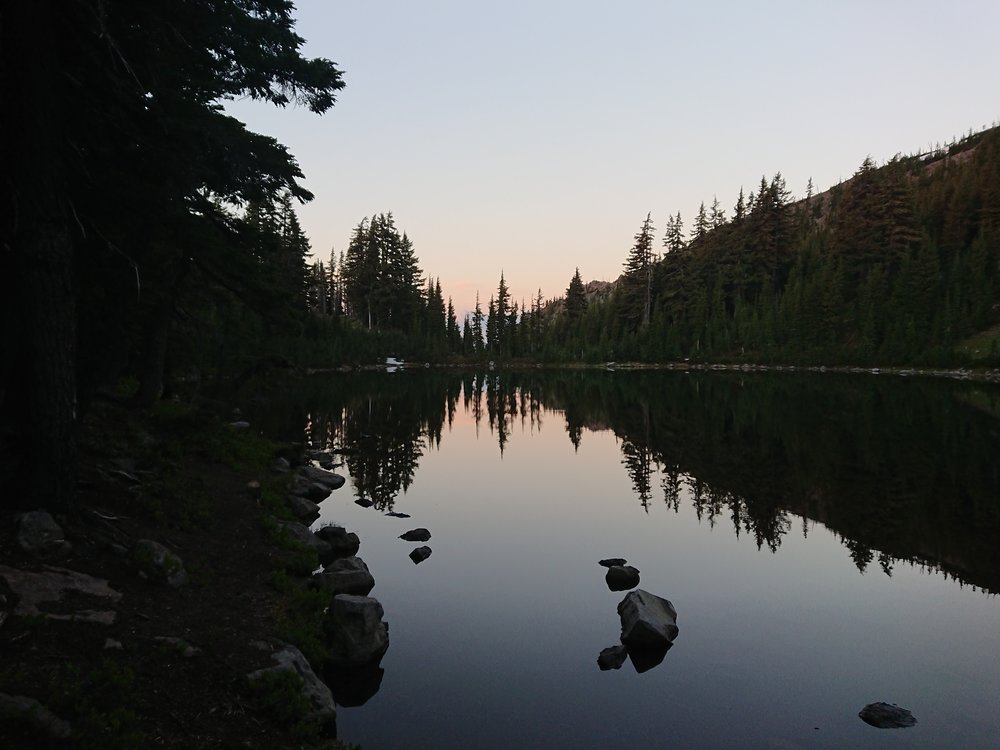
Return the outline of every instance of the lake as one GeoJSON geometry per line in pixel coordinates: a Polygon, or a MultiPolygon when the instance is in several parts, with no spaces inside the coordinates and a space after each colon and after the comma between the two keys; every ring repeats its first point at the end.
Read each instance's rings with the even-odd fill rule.
{"type": "Polygon", "coordinates": [[[357,533],[391,632],[386,656],[338,713],[339,735],[370,750],[393,748],[633,748],[645,743],[674,748],[979,748],[1000,746],[1000,413],[1000,388],[992,384],[879,376],[561,370],[487,373],[410,371],[311,377],[276,399],[255,420],[272,436],[355,450],[338,469],[349,482],[323,503],[319,524],[338,523],[357,533]],[[599,651],[619,643],[618,604],[626,593],[609,591],[599,559],[623,557],[641,573],[640,588],[672,601],[680,633],[661,663],[641,672],[628,660],[617,670],[598,669],[599,651]],[[860,708],[878,700],[910,708],[919,723],[908,729],[874,729],[857,718],[860,708]],[[432,556],[417,566],[407,556],[416,545],[397,537],[415,526],[430,529],[432,556]]]}

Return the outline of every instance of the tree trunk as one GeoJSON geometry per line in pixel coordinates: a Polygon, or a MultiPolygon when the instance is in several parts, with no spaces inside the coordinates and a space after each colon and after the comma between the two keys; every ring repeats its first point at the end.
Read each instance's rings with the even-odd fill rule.
{"type": "Polygon", "coordinates": [[[5,280],[16,301],[7,305],[15,320],[10,329],[13,362],[6,371],[4,418],[13,424],[20,460],[21,495],[8,501],[52,510],[72,508],[75,484],[76,358],[76,303],[73,260],[74,240],[71,233],[63,157],[66,140],[61,126],[66,122],[59,97],[64,36],[59,21],[63,8],[54,8],[52,0],[35,0],[29,3],[6,3],[0,14],[0,78],[7,101],[15,104],[4,108],[8,129],[3,141],[5,172],[3,202],[10,214],[3,219],[3,243],[14,278],[5,280]]]}

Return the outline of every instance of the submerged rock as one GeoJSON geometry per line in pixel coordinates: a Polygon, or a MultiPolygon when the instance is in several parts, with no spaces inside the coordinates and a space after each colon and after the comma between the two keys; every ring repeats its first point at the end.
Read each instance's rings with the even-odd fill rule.
{"type": "Polygon", "coordinates": [[[384,612],[379,601],[370,597],[341,594],[335,596],[327,614],[326,627],[329,641],[331,666],[338,667],[360,666],[374,662],[384,654],[389,645],[388,626],[382,619],[384,612]]]}
{"type": "Polygon", "coordinates": [[[375,580],[366,564],[360,557],[351,556],[335,560],[322,571],[314,576],[313,580],[323,589],[338,594],[349,594],[365,596],[371,591],[375,584],[375,580]]]}
{"type": "Polygon", "coordinates": [[[617,591],[628,590],[636,587],[640,581],[640,575],[638,570],[631,566],[614,565],[609,567],[606,576],[606,583],[611,591],[617,591]]]}
{"type": "Polygon", "coordinates": [[[351,667],[327,670],[324,674],[324,681],[329,687],[337,704],[343,708],[356,707],[363,705],[379,691],[384,675],[384,670],[379,664],[379,660],[359,667],[351,667]]]}
{"type": "Polygon", "coordinates": [[[431,547],[425,546],[421,546],[411,551],[409,555],[410,559],[417,565],[427,559],[432,553],[431,547]]]}
{"type": "Polygon", "coordinates": [[[411,518],[410,514],[399,512],[391,511],[383,514],[390,517],[401,518],[411,518]]]}
{"type": "Polygon", "coordinates": [[[430,532],[425,528],[418,528],[406,532],[398,537],[402,540],[414,542],[427,542],[431,537],[430,532]]]}
{"type": "Polygon", "coordinates": [[[601,671],[615,670],[619,669],[628,657],[628,651],[625,645],[618,645],[603,649],[600,653],[597,660],[598,665],[601,671]]]}
{"type": "Polygon", "coordinates": [[[907,728],[915,725],[917,721],[910,711],[893,704],[882,702],[877,702],[865,706],[859,713],[859,717],[866,723],[877,728],[907,728]]]}
{"type": "Polygon", "coordinates": [[[355,500],[355,504],[365,508],[370,508],[374,506],[374,502],[370,499],[366,498],[359,498],[355,500]]]}
{"type": "Polygon", "coordinates": [[[628,649],[628,656],[634,668],[637,673],[643,673],[659,665],[664,659],[667,653],[673,644],[671,643],[645,647],[631,646],[628,649]]]}
{"type": "Polygon", "coordinates": [[[599,565],[609,568],[613,566],[622,566],[626,565],[627,561],[622,558],[610,558],[606,559],[599,560],[599,565]]]}
{"type": "Polygon", "coordinates": [[[662,647],[673,642],[679,632],[676,622],[677,612],[670,601],[640,589],[626,595],[617,608],[621,621],[622,628],[621,641],[631,648],[641,648],[662,647]]]}

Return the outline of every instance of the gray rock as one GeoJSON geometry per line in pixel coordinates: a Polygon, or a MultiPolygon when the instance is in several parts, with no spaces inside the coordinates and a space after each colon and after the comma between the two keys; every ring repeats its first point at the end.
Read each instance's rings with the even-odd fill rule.
{"type": "Polygon", "coordinates": [[[336,594],[348,594],[366,596],[375,585],[375,581],[366,564],[360,557],[352,556],[335,560],[320,573],[316,574],[313,579],[321,588],[336,594]]]}
{"type": "Polygon", "coordinates": [[[306,526],[297,522],[284,521],[279,523],[280,527],[295,541],[305,546],[316,550],[321,561],[332,559],[332,550],[331,545],[321,539],[306,526]]]}
{"type": "Polygon", "coordinates": [[[623,566],[628,562],[622,558],[607,558],[599,561],[599,565],[609,568],[613,566],[623,566]]]}
{"type": "Polygon", "coordinates": [[[178,587],[187,583],[188,577],[181,558],[162,545],[152,540],[144,539],[137,542],[133,549],[133,557],[138,565],[140,574],[155,582],[164,583],[172,587],[178,587]]]}
{"type": "Polygon", "coordinates": [[[388,626],[382,619],[384,612],[380,603],[374,598],[342,594],[335,596],[327,614],[326,625],[329,641],[331,665],[335,667],[358,666],[376,661],[384,654],[389,645],[388,626]]]}
{"type": "Polygon", "coordinates": [[[866,723],[877,728],[905,728],[914,726],[917,721],[910,711],[893,704],[882,702],[877,702],[865,706],[859,713],[859,717],[866,723]]]}
{"type": "Polygon", "coordinates": [[[246,421],[238,420],[240,421],[234,421],[230,423],[230,427],[238,431],[244,431],[249,429],[250,423],[246,421]]]}
{"type": "Polygon", "coordinates": [[[606,648],[601,651],[597,660],[599,667],[601,671],[616,670],[620,668],[627,658],[628,652],[626,646],[621,645],[606,648]]]}
{"type": "Polygon", "coordinates": [[[318,518],[320,514],[319,505],[303,497],[291,496],[288,499],[288,505],[293,515],[298,519],[310,522],[318,518]]]}
{"type": "Polygon", "coordinates": [[[617,609],[622,625],[621,641],[630,647],[645,648],[662,647],[671,643],[679,633],[676,623],[677,613],[671,602],[641,589],[628,593],[619,605],[617,609]]]}
{"type": "Polygon", "coordinates": [[[306,659],[298,649],[290,645],[285,645],[282,649],[271,654],[271,660],[275,662],[275,666],[255,671],[248,675],[248,680],[252,683],[269,674],[286,672],[298,675],[302,681],[302,692],[309,702],[311,709],[311,719],[323,725],[331,725],[337,716],[333,697],[328,687],[318,678],[306,659]]]}
{"type": "Polygon", "coordinates": [[[72,733],[71,727],[68,723],[57,716],[35,699],[24,696],[17,696],[0,693],[0,724],[8,725],[17,724],[28,727],[40,735],[40,739],[62,741],[69,739],[72,733]]]}
{"type": "Polygon", "coordinates": [[[123,644],[119,641],[115,639],[110,638],[106,638],[104,645],[104,650],[109,651],[123,651],[123,644]]]}
{"type": "Polygon", "coordinates": [[[288,491],[290,495],[304,498],[319,502],[329,497],[331,490],[326,485],[311,481],[302,477],[297,477],[290,483],[288,491]]]}
{"type": "Polygon", "coordinates": [[[290,471],[290,463],[285,457],[276,457],[271,464],[271,469],[276,472],[283,473],[290,471]]]}
{"type": "Polygon", "coordinates": [[[355,504],[365,508],[369,508],[374,506],[374,501],[368,498],[359,498],[355,500],[355,504]]]}
{"type": "Polygon", "coordinates": [[[332,525],[322,527],[316,530],[315,535],[332,547],[332,558],[340,558],[356,555],[360,547],[360,540],[357,534],[353,532],[348,532],[343,527],[332,525]]]}
{"type": "Polygon", "coordinates": [[[384,514],[389,517],[402,518],[411,518],[410,514],[399,512],[391,511],[384,514]]]}
{"type": "Polygon", "coordinates": [[[309,466],[301,466],[297,471],[297,476],[307,481],[322,485],[330,491],[338,489],[344,485],[346,480],[343,476],[320,468],[309,466]]]}
{"type": "Polygon", "coordinates": [[[410,559],[417,565],[427,559],[432,553],[431,547],[426,546],[422,546],[411,551],[409,555],[410,559]]]}
{"type": "Polygon", "coordinates": [[[427,542],[431,537],[430,532],[425,528],[418,528],[406,532],[398,537],[402,540],[414,542],[427,542]]]}
{"type": "Polygon", "coordinates": [[[22,549],[29,553],[37,555],[47,555],[65,550],[69,547],[62,529],[48,512],[39,510],[26,513],[19,517],[17,530],[17,542],[22,549]]]}
{"type": "Polygon", "coordinates": [[[14,614],[19,616],[40,617],[57,620],[113,624],[117,613],[113,610],[74,609],[74,611],[60,614],[45,611],[40,608],[50,603],[62,602],[69,598],[78,603],[101,599],[102,604],[120,601],[122,594],[108,586],[108,581],[67,569],[47,566],[43,571],[27,571],[0,565],[0,578],[15,605],[14,614]]]}
{"type": "Polygon", "coordinates": [[[639,571],[635,568],[631,566],[627,566],[616,565],[608,568],[606,576],[606,583],[611,591],[617,591],[628,590],[636,587],[640,581],[639,571]]]}

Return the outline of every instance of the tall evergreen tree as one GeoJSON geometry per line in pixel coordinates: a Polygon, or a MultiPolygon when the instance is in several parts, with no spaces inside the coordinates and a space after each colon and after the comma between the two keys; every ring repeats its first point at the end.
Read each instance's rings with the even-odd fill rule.
{"type": "Polygon", "coordinates": [[[566,291],[565,302],[565,309],[570,320],[575,321],[579,319],[587,309],[587,299],[585,289],[580,275],[579,268],[577,267],[566,291]]]}

